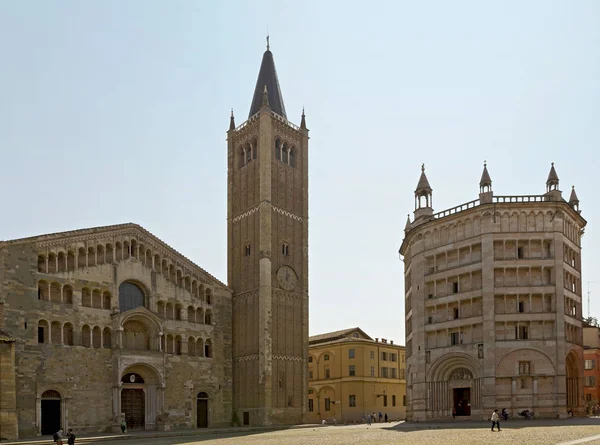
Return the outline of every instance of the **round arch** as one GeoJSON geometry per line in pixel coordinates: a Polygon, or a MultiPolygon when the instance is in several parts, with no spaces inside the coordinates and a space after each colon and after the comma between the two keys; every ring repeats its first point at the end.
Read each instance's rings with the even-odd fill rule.
{"type": "Polygon", "coordinates": [[[164,381],[163,377],[160,373],[154,366],[144,363],[135,363],[125,367],[118,375],[118,380],[115,390],[119,392],[115,395],[118,397],[118,410],[117,414],[120,419],[122,413],[129,429],[153,430],[156,427],[157,415],[162,413],[162,390],[164,381]]]}
{"type": "Polygon", "coordinates": [[[473,356],[469,354],[460,352],[456,352],[451,355],[446,355],[441,357],[434,362],[427,373],[427,382],[443,381],[447,381],[454,370],[461,368],[465,368],[472,373],[474,379],[480,378],[482,375],[482,370],[479,361],[473,356]]]}
{"type": "Polygon", "coordinates": [[[120,312],[124,312],[135,309],[139,307],[148,307],[149,293],[147,287],[138,281],[132,280],[125,280],[118,286],[118,294],[119,308],[120,312]]]}

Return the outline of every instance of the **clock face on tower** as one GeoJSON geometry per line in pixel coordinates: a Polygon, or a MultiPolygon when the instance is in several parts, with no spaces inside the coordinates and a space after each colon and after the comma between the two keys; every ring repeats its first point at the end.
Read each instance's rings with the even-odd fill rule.
{"type": "Polygon", "coordinates": [[[290,291],[294,290],[297,280],[296,274],[292,268],[288,266],[281,266],[277,272],[277,277],[279,284],[282,289],[290,291]]]}

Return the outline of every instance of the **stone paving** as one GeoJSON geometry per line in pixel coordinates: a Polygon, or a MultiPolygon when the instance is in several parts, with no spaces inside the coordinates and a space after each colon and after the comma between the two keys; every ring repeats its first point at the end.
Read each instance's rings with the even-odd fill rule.
{"type": "MultiPolygon", "coordinates": [[[[491,424],[487,422],[468,421],[435,423],[406,423],[402,422],[367,425],[333,426],[305,425],[284,430],[266,432],[257,430],[253,431],[237,432],[227,431],[204,434],[199,429],[197,436],[190,436],[189,429],[183,436],[144,437],[144,432],[131,439],[120,437],[117,443],[125,445],[187,445],[215,443],[217,445],[304,445],[308,444],[323,445],[376,445],[399,444],[423,445],[480,444],[490,445],[497,444],[517,444],[521,445],[550,444],[575,445],[575,443],[600,444],[600,418],[582,418],[580,419],[517,421],[501,422],[502,432],[490,432],[491,424]],[[581,442],[572,441],[585,440],[581,442]]],[[[82,439],[86,443],[109,440],[115,442],[116,437],[108,436],[82,439]]],[[[149,436],[157,432],[146,432],[149,436]]]]}

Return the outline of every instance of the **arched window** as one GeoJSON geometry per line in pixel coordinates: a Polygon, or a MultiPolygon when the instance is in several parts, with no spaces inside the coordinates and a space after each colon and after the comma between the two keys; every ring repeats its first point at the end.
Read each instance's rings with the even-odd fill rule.
{"type": "Polygon", "coordinates": [[[75,256],[73,252],[72,251],[68,251],[67,256],[67,270],[70,271],[74,271],[75,269],[75,256]]]}
{"type": "Polygon", "coordinates": [[[123,312],[134,309],[138,307],[145,307],[145,296],[141,289],[135,284],[130,282],[123,282],[119,287],[119,307],[121,312],[123,312]]]}
{"type": "Polygon", "coordinates": [[[281,141],[278,139],[276,139],[275,144],[275,159],[277,160],[281,160],[281,141]]]}
{"type": "Polygon", "coordinates": [[[205,314],[205,324],[207,325],[211,325],[212,323],[212,312],[211,310],[207,310],[205,314]]]}
{"type": "Polygon", "coordinates": [[[288,164],[288,147],[287,143],[284,143],[282,147],[282,153],[281,160],[284,164],[288,164]]]}
{"type": "Polygon", "coordinates": [[[200,392],[199,394],[198,392],[197,398],[200,399],[208,399],[208,394],[205,392],[200,392]]]}
{"type": "Polygon", "coordinates": [[[174,319],[177,320],[181,320],[181,317],[182,307],[180,304],[176,304],[175,306],[174,313],[174,319]]]}
{"type": "Polygon", "coordinates": [[[50,253],[48,257],[48,273],[56,273],[56,256],[54,253],[50,253]]]}
{"type": "Polygon", "coordinates": [[[198,308],[196,311],[196,323],[200,323],[200,324],[204,323],[204,315],[203,310],[202,308],[198,308]]]}
{"type": "Polygon", "coordinates": [[[188,340],[188,355],[191,356],[195,356],[196,352],[195,351],[195,347],[196,343],[194,338],[193,337],[189,337],[188,340]]]}
{"type": "Polygon", "coordinates": [[[59,252],[58,255],[58,272],[65,272],[66,270],[66,266],[65,253],[63,252],[59,252]]]}
{"type": "Polygon", "coordinates": [[[290,149],[289,156],[289,165],[293,168],[295,168],[296,162],[296,151],[295,147],[293,147],[290,149]]]}
{"type": "Polygon", "coordinates": [[[189,306],[187,310],[187,318],[188,322],[193,323],[195,323],[195,311],[193,307],[194,306],[189,306]]]}
{"type": "Polygon", "coordinates": [[[105,261],[110,264],[112,264],[114,256],[114,253],[113,248],[111,244],[107,244],[105,250],[105,261]]]}
{"type": "Polygon", "coordinates": [[[49,286],[47,282],[42,280],[38,284],[38,299],[41,300],[49,301],[50,300],[49,293],[49,286]]]}
{"type": "Polygon", "coordinates": [[[90,347],[91,345],[91,331],[89,326],[85,324],[82,328],[82,346],[86,347],[90,347]]]}
{"type": "Polygon", "coordinates": [[[103,294],[102,298],[103,302],[102,305],[103,309],[105,309],[110,310],[111,306],[111,295],[109,291],[105,291],[103,294]]]}
{"type": "Polygon", "coordinates": [[[123,244],[123,259],[127,259],[130,258],[131,254],[131,252],[130,245],[128,241],[124,241],[123,244]]]}
{"type": "Polygon", "coordinates": [[[91,307],[91,294],[89,289],[87,288],[83,288],[82,291],[82,306],[87,307],[91,307]]]}
{"type": "Polygon", "coordinates": [[[88,250],[88,266],[95,266],[96,264],[96,259],[95,250],[93,247],[89,247],[88,250]]]}
{"type": "Polygon", "coordinates": [[[105,262],[105,255],[104,248],[102,245],[98,245],[96,250],[97,254],[97,263],[98,265],[106,263],[105,262]]]}
{"type": "Polygon", "coordinates": [[[63,302],[67,304],[72,304],[73,300],[73,290],[71,286],[69,285],[65,285],[62,290],[63,296],[63,302]]]}
{"type": "Polygon", "coordinates": [[[63,344],[66,345],[72,345],[74,344],[73,333],[73,325],[70,323],[66,323],[63,327],[63,344]]]}
{"type": "Polygon", "coordinates": [[[53,302],[61,302],[61,287],[59,283],[53,282],[50,287],[50,300],[53,302]]]}
{"type": "Polygon", "coordinates": [[[38,323],[38,343],[42,344],[47,343],[49,343],[49,327],[47,321],[41,319],[38,323]]]}
{"type": "Polygon", "coordinates": [[[212,304],[212,290],[209,288],[207,288],[205,294],[206,300],[205,300],[207,304],[212,304]]]}
{"type": "Polygon", "coordinates": [[[46,260],[44,255],[38,255],[38,272],[42,273],[46,273],[46,260]]]}
{"type": "Polygon", "coordinates": [[[175,338],[174,347],[174,354],[177,355],[181,355],[182,345],[182,340],[181,336],[177,335],[175,338]]]}
{"type": "Polygon", "coordinates": [[[175,319],[174,318],[174,311],[173,304],[169,302],[166,305],[166,319],[171,320],[175,319]]]}
{"type": "Polygon", "coordinates": [[[79,248],[77,261],[78,263],[78,268],[82,268],[86,267],[86,252],[85,248],[81,247],[83,248],[79,248]]]}
{"type": "Polygon", "coordinates": [[[94,289],[92,293],[92,307],[97,308],[102,308],[102,300],[101,293],[99,289],[94,289]]]}
{"type": "Polygon", "coordinates": [[[122,383],[127,384],[133,384],[131,383],[137,384],[141,384],[145,383],[143,377],[138,374],[134,373],[128,373],[124,375],[122,379],[122,383]]]}
{"type": "Polygon", "coordinates": [[[92,333],[93,347],[96,348],[101,348],[102,335],[102,331],[100,327],[97,326],[93,329],[92,333]]]}
{"type": "Polygon", "coordinates": [[[207,339],[205,343],[205,352],[204,356],[208,358],[212,358],[213,357],[212,340],[208,339],[207,339]]]}
{"type": "Polygon", "coordinates": [[[123,257],[123,247],[121,243],[119,242],[118,241],[115,245],[115,255],[116,261],[121,261],[123,257]]]}
{"type": "Polygon", "coordinates": [[[199,338],[196,342],[196,356],[203,357],[204,355],[204,344],[203,339],[199,338]]]}
{"type": "Polygon", "coordinates": [[[166,337],[166,353],[169,354],[173,354],[174,347],[173,336],[170,334],[169,333],[166,337]]]}
{"type": "Polygon", "coordinates": [[[109,349],[112,347],[112,343],[111,332],[110,328],[106,327],[103,331],[103,339],[102,344],[103,342],[103,348],[105,348],[109,349]]]}

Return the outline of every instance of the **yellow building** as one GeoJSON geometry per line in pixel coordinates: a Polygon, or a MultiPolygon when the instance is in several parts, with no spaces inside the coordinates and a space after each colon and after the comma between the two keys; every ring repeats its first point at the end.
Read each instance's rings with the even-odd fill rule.
{"type": "Polygon", "coordinates": [[[363,416],[381,412],[384,417],[387,412],[389,420],[405,419],[406,408],[405,348],[385,339],[372,339],[358,327],[309,337],[309,375],[307,423],[319,423],[324,419],[329,423],[335,421],[339,423],[361,422],[363,416]]]}

